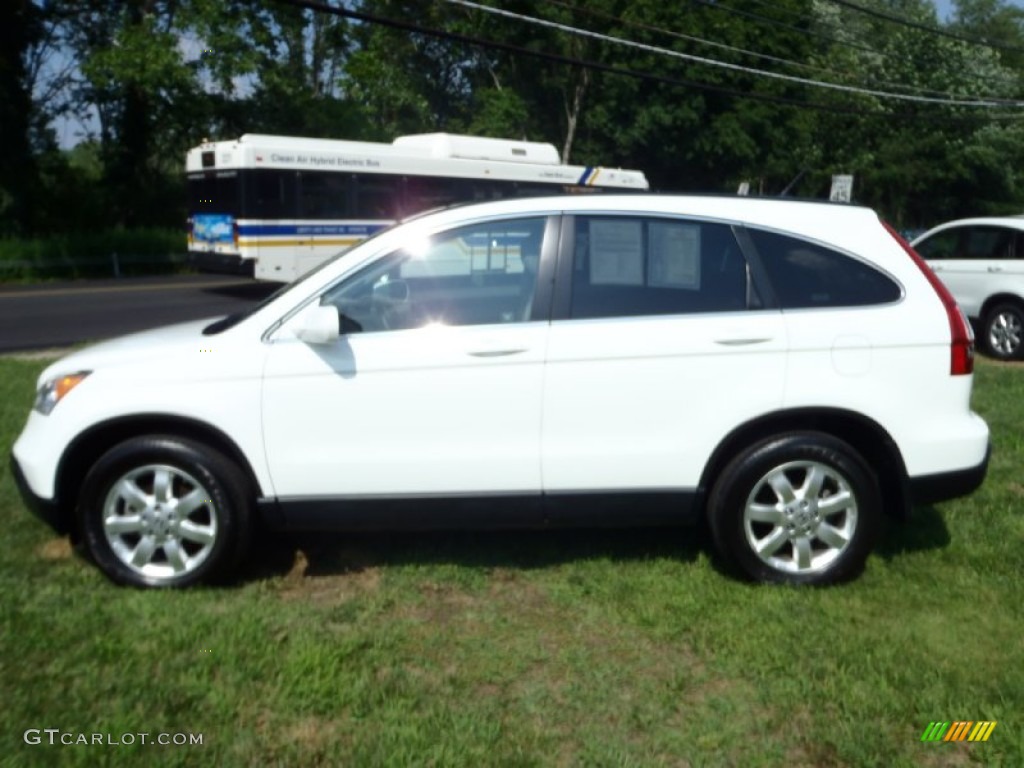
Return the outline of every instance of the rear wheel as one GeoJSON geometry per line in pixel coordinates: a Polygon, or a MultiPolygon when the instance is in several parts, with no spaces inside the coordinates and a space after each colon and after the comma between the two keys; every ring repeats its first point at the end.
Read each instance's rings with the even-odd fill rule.
{"type": "Polygon", "coordinates": [[[984,318],[982,334],[986,350],[992,356],[1001,360],[1024,360],[1024,306],[1014,303],[1006,302],[993,307],[984,318]]]}
{"type": "Polygon", "coordinates": [[[80,498],[80,515],[85,544],[91,557],[110,578],[119,583],[147,587],[182,587],[223,575],[238,561],[248,541],[248,496],[243,475],[232,462],[202,444],[174,437],[162,436],[131,439],[115,447],[101,457],[87,475],[80,498]]]}
{"type": "Polygon", "coordinates": [[[724,469],[711,492],[708,511],[713,538],[722,556],[755,581],[798,584],[826,584],[844,581],[860,572],[868,555],[877,526],[880,504],[877,482],[860,457],[848,444],[824,434],[807,432],[785,435],[766,440],[742,452],[724,469]]]}

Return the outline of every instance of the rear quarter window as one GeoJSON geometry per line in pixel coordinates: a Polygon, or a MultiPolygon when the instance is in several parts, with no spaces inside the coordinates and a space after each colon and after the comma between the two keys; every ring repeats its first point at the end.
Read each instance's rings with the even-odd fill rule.
{"type": "Polygon", "coordinates": [[[891,278],[872,266],[838,251],[794,237],[750,228],[748,232],[781,308],[786,309],[821,307],[848,307],[890,303],[898,300],[902,293],[900,286],[891,278]]]}

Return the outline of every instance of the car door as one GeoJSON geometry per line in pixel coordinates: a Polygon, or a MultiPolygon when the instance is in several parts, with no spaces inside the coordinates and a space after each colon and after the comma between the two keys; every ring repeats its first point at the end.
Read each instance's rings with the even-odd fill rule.
{"type": "Polygon", "coordinates": [[[1005,227],[978,224],[953,227],[941,231],[918,243],[915,247],[949,289],[966,314],[971,317],[979,317],[982,305],[987,297],[997,292],[1000,279],[1005,270],[1013,264],[1011,258],[1015,232],[1005,227]]]}
{"type": "Polygon", "coordinates": [[[1002,283],[1005,287],[1020,296],[1024,294],[1024,230],[1013,231],[1013,246],[1008,258],[1000,264],[994,265],[997,276],[1002,275],[1006,278],[1002,283]]]}
{"type": "MultiPolygon", "coordinates": [[[[730,430],[749,419],[775,410],[782,402],[787,341],[780,312],[763,308],[732,228],[728,224],[665,216],[625,215],[579,215],[565,219],[554,316],[549,340],[542,435],[544,491],[554,496],[584,490],[686,493],[696,489],[709,455],[730,430]]],[[[623,509],[635,521],[648,515],[642,505],[623,509]]]]}
{"type": "Polygon", "coordinates": [[[535,267],[543,242],[558,221],[539,217],[489,220],[445,231],[378,258],[324,291],[313,303],[337,309],[342,336],[329,344],[308,344],[296,338],[289,320],[273,336],[265,369],[262,412],[267,456],[276,495],[283,499],[341,499],[538,493],[542,373],[550,304],[550,280],[537,280],[535,267]]]}

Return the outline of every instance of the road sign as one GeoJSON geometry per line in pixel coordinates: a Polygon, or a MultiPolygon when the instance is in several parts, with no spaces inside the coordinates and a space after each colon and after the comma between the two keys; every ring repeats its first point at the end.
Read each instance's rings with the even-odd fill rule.
{"type": "Polygon", "coordinates": [[[849,203],[852,199],[853,175],[833,175],[829,201],[849,203]]]}

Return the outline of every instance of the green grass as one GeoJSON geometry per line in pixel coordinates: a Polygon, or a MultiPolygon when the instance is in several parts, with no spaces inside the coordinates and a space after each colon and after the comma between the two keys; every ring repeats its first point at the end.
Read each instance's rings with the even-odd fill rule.
{"type": "MultiPolygon", "coordinates": [[[[976,375],[975,405],[993,428],[994,452],[989,479],[973,497],[917,511],[910,525],[890,524],[861,579],[834,589],[763,588],[744,584],[717,570],[700,535],[646,531],[320,537],[268,545],[237,583],[228,587],[167,594],[115,588],[23,509],[7,476],[0,485],[0,619],[0,730],[6,737],[0,765],[65,765],[648,766],[871,766],[1024,765],[1024,515],[1024,368],[981,362],[976,375]],[[21,736],[30,727],[89,733],[202,732],[203,746],[31,746],[21,736]],[[920,743],[930,720],[998,720],[988,743],[920,743]]],[[[0,447],[6,454],[28,411],[39,363],[0,359],[0,447]]]]}
{"type": "Polygon", "coordinates": [[[0,238],[0,282],[16,282],[93,277],[127,276],[171,273],[183,270],[187,239],[183,230],[152,228],[141,228],[54,236],[45,238],[0,238]]]}

